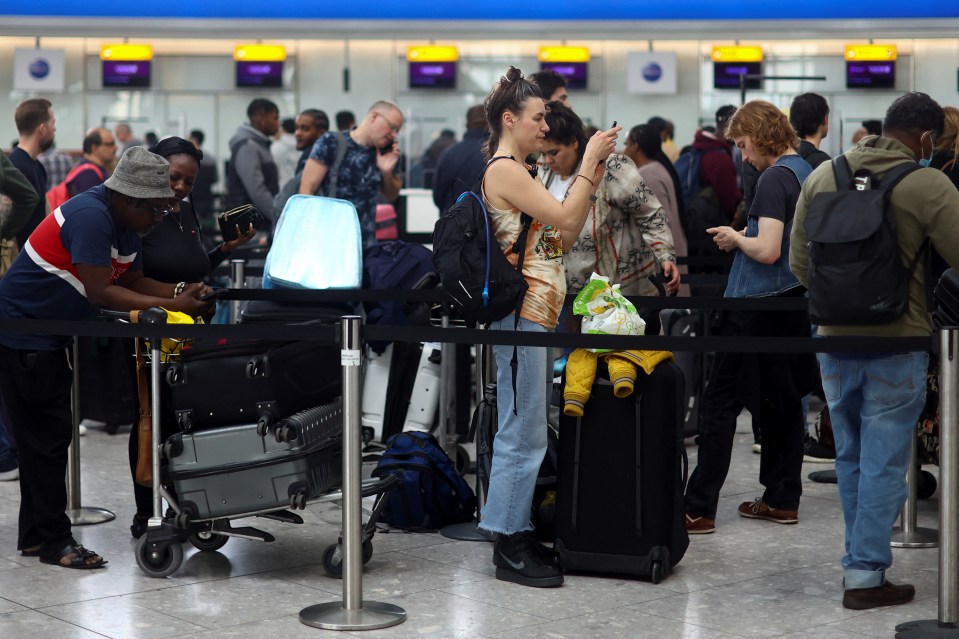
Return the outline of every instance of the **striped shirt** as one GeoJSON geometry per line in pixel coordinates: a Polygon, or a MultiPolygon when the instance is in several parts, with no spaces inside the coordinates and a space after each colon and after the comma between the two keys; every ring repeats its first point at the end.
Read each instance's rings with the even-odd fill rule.
{"type": "MultiPolygon", "coordinates": [[[[44,219],[32,234],[7,274],[0,281],[0,317],[40,319],[84,319],[92,317],[94,309],[89,303],[77,269],[78,264],[112,268],[111,281],[115,283],[127,270],[142,270],[141,241],[135,232],[119,228],[109,207],[106,187],[98,186],[69,200],[44,219]]],[[[68,345],[71,338],[61,336],[0,333],[0,343],[11,348],[53,350],[68,345]]]]}

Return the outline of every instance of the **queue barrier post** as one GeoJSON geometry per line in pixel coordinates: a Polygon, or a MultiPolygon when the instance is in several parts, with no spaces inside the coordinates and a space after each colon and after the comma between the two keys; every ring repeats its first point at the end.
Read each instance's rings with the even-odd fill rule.
{"type": "Polygon", "coordinates": [[[959,327],[944,327],[940,332],[940,486],[940,510],[938,612],[938,619],[905,622],[896,626],[896,639],[908,639],[959,638],[959,572],[955,569],[959,557],[959,469],[959,359],[959,327]]]}
{"type": "MultiPolygon", "coordinates": [[[[245,288],[245,260],[241,259],[231,259],[230,263],[231,269],[231,288],[240,289],[245,288]]],[[[236,324],[238,320],[240,312],[240,300],[234,300],[230,302],[229,321],[230,324],[236,324]]]]}
{"type": "Polygon", "coordinates": [[[117,516],[113,512],[103,508],[82,506],[81,474],[79,429],[82,419],[80,405],[80,375],[78,337],[74,337],[72,351],[73,382],[71,392],[72,426],[73,430],[72,441],[68,451],[66,484],[67,492],[67,513],[72,525],[93,525],[112,521],[117,516]]]}
{"type": "Polygon", "coordinates": [[[390,627],[405,621],[407,615],[405,610],[393,604],[362,600],[362,554],[361,471],[362,460],[361,411],[362,318],[358,316],[343,316],[341,320],[341,358],[343,382],[343,453],[342,460],[343,576],[343,601],[316,604],[300,610],[299,619],[303,624],[314,627],[339,631],[368,630],[390,627]]]}
{"type": "Polygon", "coordinates": [[[933,548],[937,546],[939,541],[939,530],[917,526],[918,511],[917,513],[918,491],[917,439],[914,435],[911,445],[910,462],[907,472],[907,498],[903,506],[900,519],[900,526],[894,528],[890,543],[893,548],[933,548]]]}

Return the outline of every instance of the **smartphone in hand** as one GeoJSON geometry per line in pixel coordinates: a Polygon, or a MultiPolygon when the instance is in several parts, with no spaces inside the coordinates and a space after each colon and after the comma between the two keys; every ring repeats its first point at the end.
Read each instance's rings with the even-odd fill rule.
{"type": "Polygon", "coordinates": [[[199,301],[208,301],[213,300],[221,293],[226,291],[228,289],[216,288],[209,293],[199,298],[198,297],[199,301]]]}

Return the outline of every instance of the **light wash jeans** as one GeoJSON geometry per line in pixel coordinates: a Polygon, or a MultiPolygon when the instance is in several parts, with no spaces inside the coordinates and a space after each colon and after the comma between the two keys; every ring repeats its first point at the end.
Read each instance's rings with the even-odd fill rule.
{"type": "MultiPolygon", "coordinates": [[[[517,351],[518,367],[516,385],[517,415],[513,411],[513,394],[510,362],[514,347],[493,345],[493,350],[497,366],[497,394],[498,430],[493,443],[493,455],[489,488],[480,527],[494,533],[511,534],[532,529],[530,518],[533,494],[538,474],[547,449],[548,405],[552,388],[552,358],[549,348],[519,346],[517,351]]],[[[524,332],[547,332],[547,328],[521,317],[518,330],[524,332]]],[[[491,323],[490,330],[514,330],[513,314],[502,320],[491,323]]]]}
{"type": "Polygon", "coordinates": [[[910,462],[912,439],[916,437],[916,422],[925,402],[928,353],[900,353],[871,358],[849,358],[818,354],[825,396],[828,403],[837,448],[836,467],[839,491],[845,520],[845,553],[842,562],[846,589],[872,588],[885,583],[885,570],[893,564],[890,544],[891,532],[907,495],[905,476],[910,462]]]}

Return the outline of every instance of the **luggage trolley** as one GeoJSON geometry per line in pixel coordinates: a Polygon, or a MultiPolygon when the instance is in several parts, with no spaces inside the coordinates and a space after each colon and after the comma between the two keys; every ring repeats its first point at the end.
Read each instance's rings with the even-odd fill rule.
{"type": "MultiPolygon", "coordinates": [[[[300,525],[305,520],[293,511],[314,503],[339,502],[343,496],[339,488],[341,471],[342,399],[269,423],[232,426],[192,433],[177,433],[161,440],[159,410],[152,411],[152,454],[154,511],[146,531],[136,545],[135,558],[142,571],[150,577],[167,577],[182,566],[184,540],[205,553],[219,550],[233,537],[266,542],[276,541],[274,535],[250,526],[232,527],[232,520],[254,516],[300,525]],[[236,495],[236,486],[247,482],[262,488],[254,495],[236,495]],[[199,468],[197,458],[213,458],[216,468],[199,468]],[[242,442],[243,454],[231,459],[232,442],[242,442]],[[163,499],[169,506],[161,517],[163,499]],[[161,458],[168,463],[161,469],[161,458]]],[[[375,497],[362,533],[362,563],[367,563],[373,555],[372,539],[385,499],[398,481],[393,477],[363,481],[361,497],[375,497]]],[[[151,339],[146,357],[152,364],[149,388],[152,407],[160,406],[161,368],[177,358],[182,341],[151,339]]],[[[100,310],[100,317],[160,327],[166,324],[167,312],[158,307],[143,311],[123,312],[100,310]]],[[[342,577],[342,532],[336,544],[328,545],[323,554],[323,568],[330,577],[342,577]]]]}

